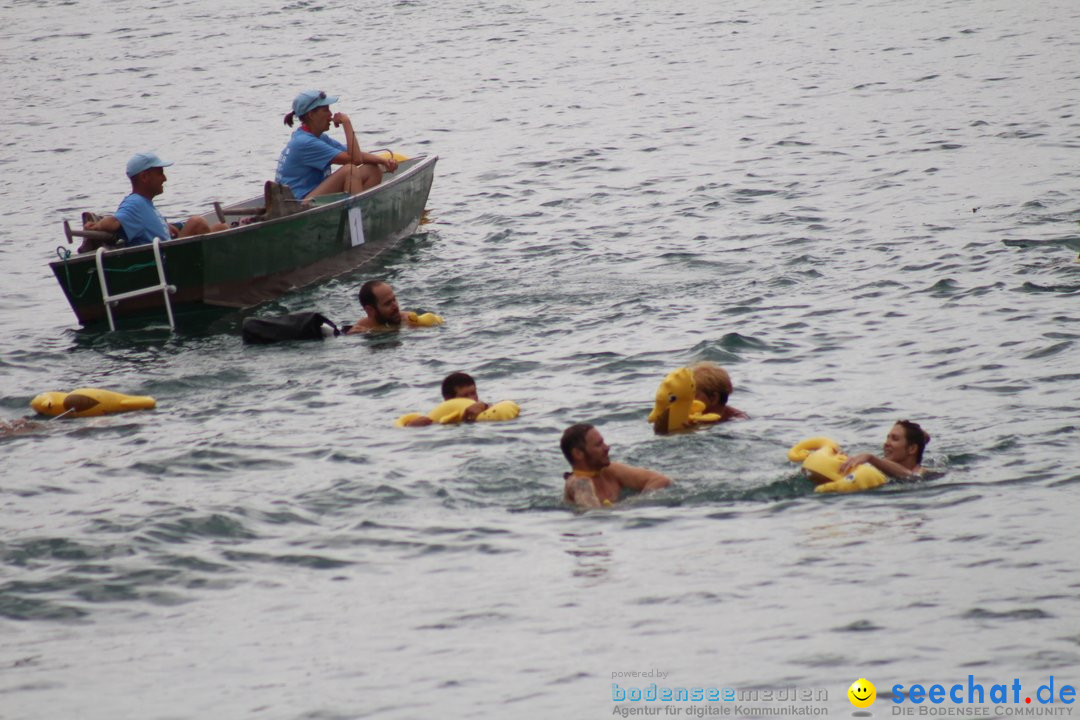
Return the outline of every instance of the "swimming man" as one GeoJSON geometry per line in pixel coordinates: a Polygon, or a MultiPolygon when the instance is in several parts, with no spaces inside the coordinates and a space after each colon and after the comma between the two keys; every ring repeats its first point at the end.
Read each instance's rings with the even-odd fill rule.
{"type": "Polygon", "coordinates": [[[346,334],[354,334],[372,331],[400,329],[403,323],[409,327],[427,326],[441,324],[443,320],[430,312],[419,316],[414,312],[401,313],[393,290],[389,284],[378,280],[371,280],[364,283],[359,292],[359,301],[366,314],[349,328],[346,334]]]}
{"type": "Polygon", "coordinates": [[[612,505],[620,500],[624,491],[649,492],[670,486],[672,482],[668,477],[654,471],[609,461],[609,449],[598,430],[590,424],[578,424],[565,429],[560,442],[562,452],[573,469],[565,475],[564,501],[585,508],[598,508],[612,505]]]}
{"type": "MultiPolygon", "coordinates": [[[[450,400],[460,398],[468,398],[475,402],[464,411],[464,422],[473,422],[479,414],[488,408],[488,404],[479,400],[475,380],[465,372],[455,372],[445,377],[440,388],[444,400],[450,400]]],[[[431,425],[434,421],[426,416],[420,416],[406,423],[405,427],[417,427],[431,425]]]]}

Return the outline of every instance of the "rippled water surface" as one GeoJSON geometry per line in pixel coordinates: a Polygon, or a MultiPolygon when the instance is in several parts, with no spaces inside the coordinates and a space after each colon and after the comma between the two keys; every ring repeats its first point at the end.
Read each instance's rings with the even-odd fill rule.
{"type": "Polygon", "coordinates": [[[0,718],[610,717],[613,673],[660,669],[671,686],[827,688],[830,714],[848,715],[847,685],[866,676],[884,699],[893,683],[1080,681],[1077,548],[1080,253],[1079,7],[1074,2],[678,3],[252,2],[7,2],[0,6],[6,128],[1,148],[0,420],[24,418],[36,393],[94,385],[158,398],[156,411],[50,423],[0,440],[0,718]],[[355,291],[367,277],[386,277],[406,307],[435,310],[448,320],[438,329],[267,347],[244,347],[233,315],[200,330],[80,330],[48,270],[63,218],[114,206],[126,191],[123,162],[148,147],[176,161],[159,204],[168,217],[258,193],[289,133],[280,123],[295,93],[309,86],[340,96],[366,146],[440,155],[427,226],[374,267],[286,296],[259,314],[315,309],[346,323],[360,315],[355,291]],[[876,451],[895,419],[919,420],[933,436],[927,459],[943,477],[851,496],[818,496],[784,456],[804,436],[829,434],[850,449],[876,451]],[[561,505],[560,430],[577,420],[597,423],[617,459],[667,472],[677,485],[609,512],[577,514],[561,505]],[[727,366],[749,420],[673,437],[655,437],[645,420],[658,382],[669,370],[704,359],[727,366]],[[436,405],[440,378],[459,368],[473,373],[485,400],[516,399],[523,413],[515,423],[395,430],[393,417],[436,405]]]}

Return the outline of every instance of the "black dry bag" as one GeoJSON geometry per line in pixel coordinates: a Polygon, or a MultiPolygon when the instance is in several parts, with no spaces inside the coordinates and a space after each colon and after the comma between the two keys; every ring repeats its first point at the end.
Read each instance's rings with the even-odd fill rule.
{"type": "Polygon", "coordinates": [[[255,344],[266,344],[282,341],[302,339],[322,339],[330,334],[337,336],[341,332],[335,324],[318,312],[300,312],[269,318],[249,317],[244,319],[242,325],[242,335],[244,343],[255,344]]]}

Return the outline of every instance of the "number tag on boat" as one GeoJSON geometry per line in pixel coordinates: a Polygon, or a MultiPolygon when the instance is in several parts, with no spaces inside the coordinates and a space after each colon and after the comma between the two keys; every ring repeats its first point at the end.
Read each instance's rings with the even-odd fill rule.
{"type": "Polygon", "coordinates": [[[349,221],[350,237],[352,246],[356,247],[364,244],[364,234],[363,229],[361,207],[357,205],[350,208],[348,212],[349,216],[349,221]]]}

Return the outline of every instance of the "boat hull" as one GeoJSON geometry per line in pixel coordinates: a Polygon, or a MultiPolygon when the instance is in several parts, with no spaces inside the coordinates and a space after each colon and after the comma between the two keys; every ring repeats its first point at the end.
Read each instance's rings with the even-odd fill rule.
{"type": "MultiPolygon", "coordinates": [[[[241,226],[212,234],[166,241],[160,244],[166,281],[177,289],[170,297],[176,314],[204,311],[209,308],[246,308],[271,300],[291,291],[361,267],[416,232],[429,196],[437,156],[421,156],[401,164],[396,173],[386,176],[380,185],[355,196],[332,197],[310,209],[275,219],[241,226]]],[[[51,262],[51,268],[80,323],[90,325],[107,320],[94,253],[86,253],[51,262]]],[[[150,244],[104,252],[103,261],[109,293],[114,295],[158,284],[157,271],[150,244]]],[[[113,306],[114,318],[164,317],[164,299],[159,292],[120,301],[113,306]]],[[[237,205],[261,204],[261,197],[237,205]]]]}

